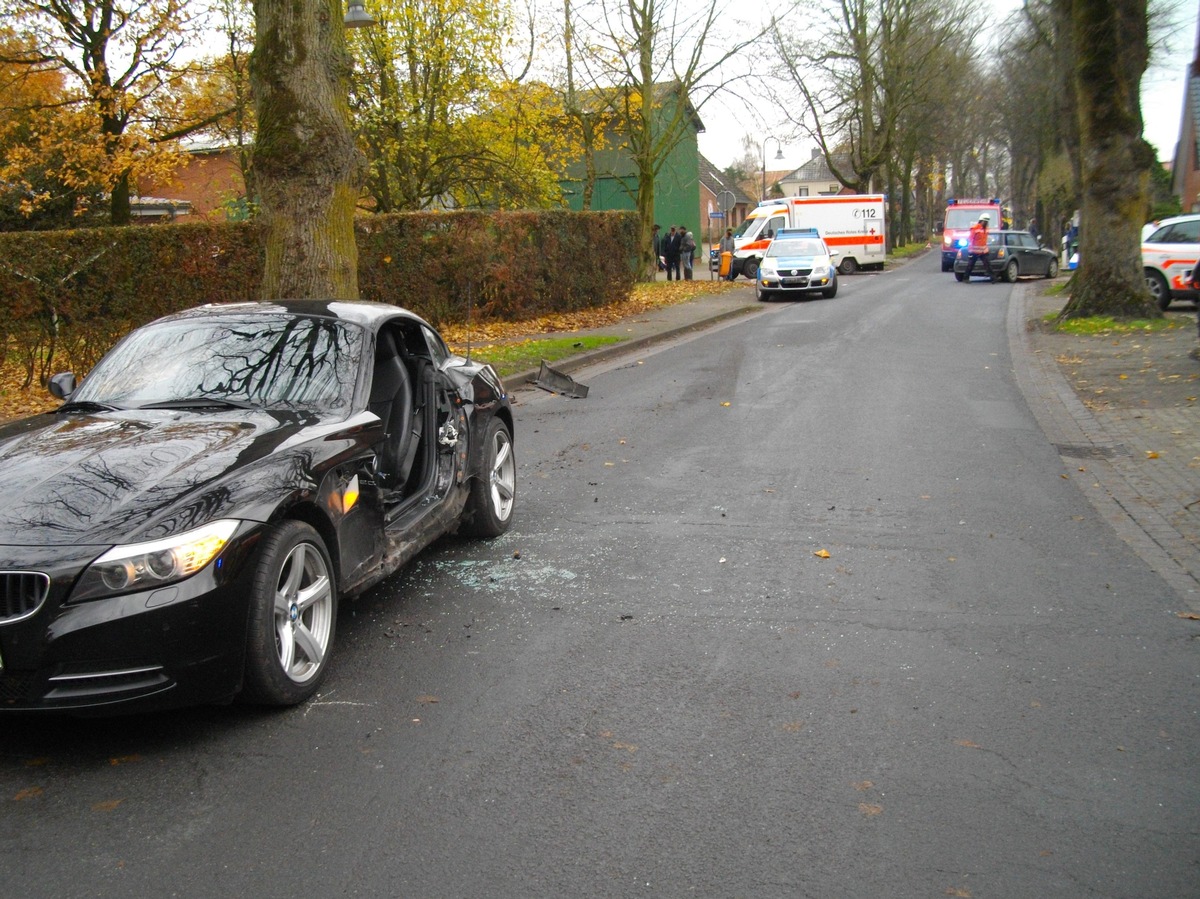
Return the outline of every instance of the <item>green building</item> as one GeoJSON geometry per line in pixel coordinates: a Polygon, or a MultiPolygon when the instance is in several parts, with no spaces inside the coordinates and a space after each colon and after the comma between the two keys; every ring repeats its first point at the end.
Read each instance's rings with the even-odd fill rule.
{"type": "MultiPolygon", "coordinates": [[[[664,124],[674,118],[677,103],[685,103],[683,112],[688,125],[659,172],[655,185],[655,203],[653,221],[663,226],[664,233],[671,225],[687,224],[698,236],[704,223],[698,220],[700,205],[700,159],[697,136],[704,128],[698,115],[676,84],[658,86],[655,93],[659,100],[652,113],[664,124]]],[[[606,148],[595,153],[596,178],[590,208],[595,211],[635,210],[638,179],[636,168],[626,147],[627,141],[620,131],[611,128],[605,135],[606,148]]],[[[581,159],[568,166],[567,175],[560,183],[569,209],[582,211],[586,170],[585,162],[581,159]]],[[[598,91],[589,95],[599,100],[598,91]]]]}

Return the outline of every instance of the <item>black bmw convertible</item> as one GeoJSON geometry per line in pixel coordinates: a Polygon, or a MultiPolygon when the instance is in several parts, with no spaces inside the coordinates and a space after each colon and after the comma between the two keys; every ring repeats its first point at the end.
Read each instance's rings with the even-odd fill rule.
{"type": "Polygon", "coordinates": [[[157,320],[126,335],[78,384],[71,373],[52,377],[50,391],[65,401],[57,410],[0,426],[0,711],[102,714],[242,699],[269,705],[295,705],[314,694],[329,666],[340,598],[356,595],[394,572],[439,536],[453,531],[490,538],[506,532],[512,520],[516,488],[512,407],[504,386],[491,367],[454,356],[432,326],[407,310],[372,302],[288,301],[205,306],[157,320]]]}

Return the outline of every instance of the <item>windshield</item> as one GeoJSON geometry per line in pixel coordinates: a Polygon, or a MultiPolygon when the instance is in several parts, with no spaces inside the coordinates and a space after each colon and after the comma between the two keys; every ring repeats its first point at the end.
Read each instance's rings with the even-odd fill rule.
{"type": "Polygon", "coordinates": [[[358,327],[327,319],[277,315],[257,315],[252,317],[181,320],[152,324],[133,332],[106,355],[71,397],[71,402],[95,402],[126,408],[201,399],[263,407],[302,407],[329,410],[350,407],[355,387],[366,334],[358,327]]]}
{"type": "MultiPolygon", "coordinates": [[[[944,227],[949,230],[963,230],[968,229],[977,222],[981,214],[986,211],[979,208],[953,207],[948,207],[944,227]]],[[[994,214],[989,225],[994,227],[998,222],[998,215],[994,214]]]]}
{"type": "Polygon", "coordinates": [[[774,240],[767,251],[766,256],[772,257],[787,256],[813,256],[825,254],[825,248],[821,241],[809,239],[774,240]]]}
{"type": "Polygon", "coordinates": [[[757,227],[762,220],[762,217],[756,216],[750,216],[734,229],[734,239],[743,237],[750,230],[757,227]]]}

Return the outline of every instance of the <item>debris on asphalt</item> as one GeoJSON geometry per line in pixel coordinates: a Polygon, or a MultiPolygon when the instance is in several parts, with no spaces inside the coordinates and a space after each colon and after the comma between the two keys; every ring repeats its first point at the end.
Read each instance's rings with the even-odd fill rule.
{"type": "Polygon", "coordinates": [[[537,378],[531,382],[536,386],[551,393],[555,393],[574,398],[587,398],[589,387],[577,383],[572,377],[549,366],[546,361],[542,360],[537,378]]]}

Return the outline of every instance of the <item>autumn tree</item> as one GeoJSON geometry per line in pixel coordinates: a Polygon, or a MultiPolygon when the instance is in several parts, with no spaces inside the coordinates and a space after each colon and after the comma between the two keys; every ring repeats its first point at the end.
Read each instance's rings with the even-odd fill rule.
{"type": "Polygon", "coordinates": [[[561,151],[560,133],[552,126],[562,111],[548,87],[509,74],[504,63],[514,35],[514,21],[506,4],[476,0],[383,0],[371,6],[378,25],[355,32],[349,41],[358,63],[351,84],[353,122],[368,163],[366,185],[373,209],[382,212],[423,209],[441,206],[542,207],[557,201],[560,190],[551,163],[561,151]]]}
{"type": "Polygon", "coordinates": [[[63,171],[74,170],[76,180],[87,174],[110,193],[110,216],[113,224],[129,223],[132,186],[141,175],[155,173],[174,162],[163,158],[174,150],[162,142],[163,135],[154,122],[152,102],[177,73],[176,58],[194,21],[185,0],[0,0],[0,13],[10,22],[21,43],[2,61],[32,73],[56,71],[65,76],[63,94],[55,107],[55,139],[68,158],[63,171]]]}
{"type": "Polygon", "coordinates": [[[775,35],[778,71],[787,89],[778,106],[787,112],[794,124],[814,138],[839,182],[861,193],[879,188],[883,171],[906,150],[915,162],[916,139],[900,137],[902,123],[924,128],[925,113],[935,105],[956,121],[964,115],[971,95],[963,96],[961,76],[964,62],[972,57],[969,35],[962,32],[960,22],[968,20],[966,3],[956,0],[948,5],[927,0],[823,0],[810,28],[799,31],[778,30],[775,35]],[[946,83],[956,83],[959,88],[952,110],[946,110],[946,83]]]}
{"type": "Polygon", "coordinates": [[[255,194],[252,153],[255,130],[254,104],[250,84],[249,63],[254,44],[254,16],[249,0],[215,0],[213,7],[213,42],[222,52],[197,60],[187,68],[186,81],[176,93],[179,127],[190,126],[195,134],[206,136],[234,150],[245,191],[245,202],[252,205],[255,194]]]}
{"type": "Polygon", "coordinates": [[[650,278],[655,269],[652,236],[656,180],[687,133],[697,127],[698,114],[717,92],[730,85],[723,68],[727,62],[761,39],[768,29],[736,28],[725,4],[712,0],[687,6],[662,4],[656,0],[596,0],[572,4],[572,55],[581,87],[590,93],[592,106],[611,118],[611,131],[634,163],[635,183],[630,185],[639,221],[640,270],[650,278]],[[730,38],[735,32],[747,37],[730,38]]]}
{"type": "Polygon", "coordinates": [[[250,69],[257,122],[254,161],[262,218],[266,228],[266,248],[261,296],[265,299],[292,298],[358,298],[357,249],[352,221],[365,162],[356,147],[350,124],[348,93],[351,61],[346,44],[341,0],[255,0],[256,39],[250,69]]]}
{"type": "Polygon", "coordinates": [[[1073,47],[1072,85],[1078,126],[1081,199],[1080,258],[1085,261],[1076,272],[1069,301],[1060,314],[1063,318],[1110,315],[1122,318],[1146,318],[1162,316],[1146,286],[1141,264],[1140,229],[1148,202],[1151,169],[1156,162],[1153,149],[1143,138],[1139,92],[1141,79],[1149,60],[1147,0],[1054,0],[1073,47]]]}
{"type": "MultiPolygon", "coordinates": [[[[54,70],[34,71],[27,67],[0,63],[0,230],[24,230],[63,227],[86,220],[85,212],[99,200],[100,188],[87,173],[81,179],[68,162],[74,156],[63,149],[74,141],[72,135],[64,142],[58,111],[64,95],[62,74],[54,70]]],[[[0,57],[11,58],[29,50],[10,34],[0,34],[0,57]]]]}

